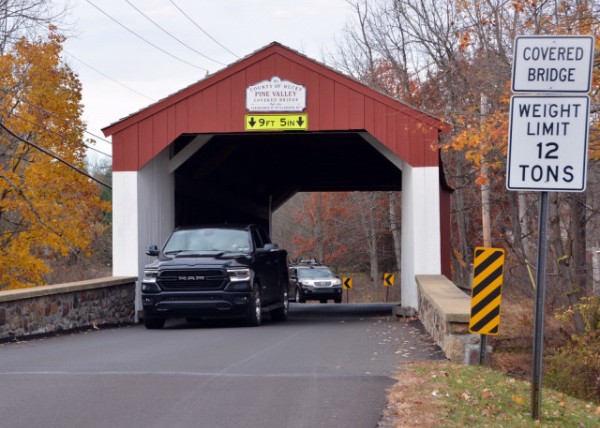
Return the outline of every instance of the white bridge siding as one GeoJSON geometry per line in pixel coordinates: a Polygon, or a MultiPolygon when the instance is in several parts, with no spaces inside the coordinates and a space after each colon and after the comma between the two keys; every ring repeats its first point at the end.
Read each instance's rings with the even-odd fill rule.
{"type": "Polygon", "coordinates": [[[402,227],[401,306],[419,308],[416,275],[423,275],[428,274],[437,275],[441,274],[440,189],[439,167],[412,167],[405,164],[402,170],[402,227]]]}
{"type": "Polygon", "coordinates": [[[362,137],[398,168],[402,175],[402,210],[401,233],[401,305],[405,307],[412,307],[418,310],[419,306],[416,276],[430,274],[437,275],[441,274],[441,234],[440,211],[440,175],[439,167],[415,167],[411,166],[392,151],[385,145],[368,133],[361,133],[362,137]]]}
{"type": "Polygon", "coordinates": [[[145,250],[148,245],[153,244],[162,245],[174,227],[175,218],[174,213],[174,177],[169,171],[168,148],[154,158],[138,172],[113,172],[113,276],[138,276],[135,306],[136,314],[142,308],[141,304],[140,279],[143,274],[144,265],[152,261],[152,258],[145,255],[145,250]]]}

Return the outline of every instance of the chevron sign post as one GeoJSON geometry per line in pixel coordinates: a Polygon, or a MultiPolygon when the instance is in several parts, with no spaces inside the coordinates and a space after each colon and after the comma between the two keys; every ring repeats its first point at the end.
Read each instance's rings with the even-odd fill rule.
{"type": "Polygon", "coordinates": [[[389,287],[393,286],[394,284],[394,278],[395,278],[393,273],[384,273],[383,278],[383,284],[386,288],[386,293],[385,302],[387,303],[389,299],[389,287]]]}
{"type": "Polygon", "coordinates": [[[343,277],[342,281],[343,289],[347,290],[346,291],[346,303],[349,303],[349,290],[352,289],[353,284],[352,281],[352,277],[343,277]]]}

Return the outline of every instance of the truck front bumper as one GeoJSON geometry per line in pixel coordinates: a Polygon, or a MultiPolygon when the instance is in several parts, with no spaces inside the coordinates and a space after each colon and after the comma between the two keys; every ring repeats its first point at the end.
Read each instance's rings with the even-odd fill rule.
{"type": "Polygon", "coordinates": [[[187,318],[234,318],[245,317],[248,313],[252,292],[212,292],[168,292],[142,294],[142,302],[145,317],[156,318],[174,318],[178,317],[187,318]]]}

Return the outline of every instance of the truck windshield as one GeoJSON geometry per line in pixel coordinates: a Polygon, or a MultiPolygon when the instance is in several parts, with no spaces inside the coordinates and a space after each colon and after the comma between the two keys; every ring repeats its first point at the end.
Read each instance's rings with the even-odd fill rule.
{"type": "Polygon", "coordinates": [[[249,232],[244,230],[208,228],[202,228],[200,229],[186,229],[175,231],[171,236],[163,249],[164,254],[171,253],[189,251],[200,251],[251,252],[249,232]]]}

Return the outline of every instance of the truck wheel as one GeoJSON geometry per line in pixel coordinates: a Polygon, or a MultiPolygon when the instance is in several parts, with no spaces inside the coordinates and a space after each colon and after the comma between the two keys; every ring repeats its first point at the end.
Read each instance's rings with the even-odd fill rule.
{"type": "Polygon", "coordinates": [[[251,297],[251,301],[249,306],[249,310],[246,321],[249,326],[259,326],[262,321],[262,306],[261,301],[260,292],[257,285],[251,297]]]}
{"type": "Polygon", "coordinates": [[[295,301],[298,303],[304,303],[305,301],[306,300],[302,297],[300,292],[298,288],[296,288],[295,295],[295,301]]]}
{"type": "Polygon", "coordinates": [[[147,329],[159,329],[163,328],[164,325],[166,320],[163,318],[154,318],[144,316],[144,324],[147,329]]]}
{"type": "Polygon", "coordinates": [[[272,311],[271,314],[272,319],[276,321],[286,321],[288,317],[289,305],[288,292],[285,288],[282,297],[282,302],[283,306],[272,311]]]}

